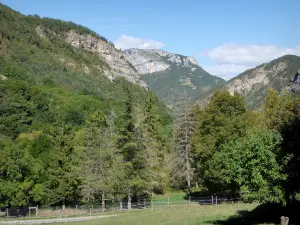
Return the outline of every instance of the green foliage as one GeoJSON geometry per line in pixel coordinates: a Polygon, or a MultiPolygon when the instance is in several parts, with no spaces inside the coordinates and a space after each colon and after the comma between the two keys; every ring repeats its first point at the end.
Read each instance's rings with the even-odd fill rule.
{"type": "Polygon", "coordinates": [[[279,94],[277,91],[270,89],[266,98],[262,110],[250,112],[246,108],[242,96],[231,95],[226,91],[221,90],[215,93],[210,102],[203,110],[198,109],[196,112],[197,116],[197,125],[192,142],[194,166],[196,170],[199,183],[205,186],[209,191],[217,192],[220,191],[232,195],[239,195],[248,201],[287,203],[295,198],[296,193],[300,191],[299,178],[299,168],[300,164],[299,159],[299,100],[293,98],[291,94],[283,91],[279,94]]]}
{"type": "Polygon", "coordinates": [[[168,128],[169,119],[161,110],[157,100],[152,93],[146,93],[141,89],[121,80],[120,83],[129,97],[125,102],[117,100],[105,100],[93,95],[82,95],[52,86],[31,86],[27,81],[10,78],[8,80],[1,82],[1,143],[0,181],[2,185],[0,192],[1,206],[21,206],[33,203],[42,204],[58,204],[64,196],[68,202],[83,199],[91,194],[90,200],[98,198],[103,191],[107,197],[116,194],[128,194],[128,187],[134,195],[141,194],[150,190],[158,190],[151,183],[158,180],[155,184],[164,187],[163,180],[153,174],[162,173],[163,163],[155,167],[147,167],[156,160],[156,155],[162,157],[167,151],[163,143],[167,142],[170,134],[158,137],[159,132],[168,128]],[[146,114],[143,120],[143,129],[138,132],[137,117],[135,113],[137,105],[135,94],[141,97],[146,96],[143,106],[146,114]],[[148,151],[139,135],[146,136],[152,139],[157,148],[152,159],[146,154],[152,151],[148,151]],[[97,165],[100,172],[95,172],[97,165]],[[100,168],[107,168],[101,171],[100,168]],[[124,159],[127,163],[123,163],[124,159]]]}
{"type": "Polygon", "coordinates": [[[276,91],[273,89],[269,89],[266,97],[265,102],[263,105],[263,107],[266,119],[267,126],[271,129],[279,130],[284,126],[289,123],[293,116],[293,112],[294,102],[292,98],[290,93],[286,91],[281,92],[280,94],[276,91]]]}
{"type": "Polygon", "coordinates": [[[299,180],[300,176],[300,162],[299,157],[300,141],[299,136],[300,138],[300,108],[299,99],[294,99],[291,94],[284,92],[279,93],[274,90],[269,90],[264,106],[264,112],[266,120],[265,120],[267,125],[270,129],[275,130],[280,133],[283,139],[282,146],[281,144],[282,151],[281,155],[284,157],[290,156],[290,159],[287,165],[284,172],[288,174],[288,178],[284,184],[284,187],[286,191],[286,200],[294,199],[296,194],[300,191],[300,184],[299,180]]]}
{"type": "Polygon", "coordinates": [[[285,165],[281,162],[287,161],[286,160],[279,158],[281,138],[279,134],[271,131],[258,129],[250,132],[246,136],[223,145],[213,156],[209,163],[209,167],[205,174],[206,178],[209,182],[211,187],[215,186],[221,189],[221,191],[228,191],[232,193],[240,193],[244,200],[248,201],[271,202],[275,202],[277,203],[285,201],[285,194],[281,182],[286,180],[287,176],[282,172],[285,165]]]}
{"type": "Polygon", "coordinates": [[[27,101],[28,98],[30,98],[28,91],[28,87],[26,83],[22,81],[16,80],[7,80],[9,81],[0,83],[1,108],[0,109],[0,130],[1,134],[4,134],[9,137],[14,138],[20,133],[26,131],[27,127],[31,125],[33,112],[33,107],[32,103],[27,101]]]}
{"type": "MultiPolygon", "coordinates": [[[[60,204],[64,197],[66,203],[82,201],[95,201],[118,196],[124,197],[130,194],[134,196],[148,195],[152,192],[163,193],[169,179],[168,157],[171,149],[172,121],[169,112],[153,93],[127,81],[123,78],[116,79],[112,82],[102,74],[110,69],[106,62],[98,55],[79,48],[75,48],[65,42],[67,32],[74,30],[78,33],[106,39],[85,27],[68,22],[35,16],[25,16],[0,4],[0,73],[9,79],[0,81],[0,207],[54,204],[60,204]]],[[[268,91],[262,111],[251,112],[247,109],[242,96],[230,94],[226,91],[220,90],[214,94],[209,104],[203,109],[190,112],[184,103],[184,122],[179,123],[177,146],[184,152],[185,166],[179,167],[193,177],[185,179],[210,191],[223,191],[233,194],[241,194],[243,198],[249,201],[272,202],[286,202],[293,198],[300,191],[299,176],[299,152],[300,102],[287,93],[283,92],[279,94],[273,90],[268,91]]],[[[172,105],[181,94],[172,90],[181,90],[193,97],[208,93],[213,86],[217,86],[224,81],[208,75],[199,66],[193,74],[189,69],[173,65],[169,72],[164,74],[145,75],[144,79],[149,83],[151,88],[159,93],[159,97],[172,105]],[[187,76],[193,84],[186,81],[187,76]]],[[[283,71],[283,79],[279,78],[269,79],[277,90],[287,84],[290,74],[299,64],[299,58],[295,56],[286,56],[265,66],[267,68],[282,62],[286,63],[287,69],[283,71]]],[[[255,107],[263,101],[266,90],[262,85],[245,97],[248,106],[255,107]]]]}
{"type": "Polygon", "coordinates": [[[157,72],[149,74],[146,74],[141,78],[146,81],[149,86],[150,90],[154,91],[158,96],[161,99],[168,105],[174,105],[178,99],[180,99],[182,93],[184,92],[188,93],[185,100],[191,100],[206,95],[209,91],[218,87],[225,83],[223,79],[213,76],[208,73],[199,66],[193,65],[194,70],[188,67],[179,66],[175,64],[171,64],[171,68],[165,71],[157,72]],[[190,79],[191,83],[187,82],[190,79]]]}
{"type": "Polygon", "coordinates": [[[170,127],[172,120],[163,104],[150,92],[121,78],[115,79],[113,83],[102,73],[110,69],[106,62],[97,54],[73,47],[65,41],[67,32],[73,30],[80,34],[89,35],[107,40],[89,29],[72,23],[36,16],[25,16],[0,4],[0,73],[9,79],[0,81],[0,155],[0,207],[15,206],[26,206],[30,204],[60,204],[63,198],[68,202],[87,200],[94,200],[113,197],[117,194],[126,195],[130,192],[133,196],[156,191],[163,191],[166,180],[162,179],[165,174],[166,168],[162,162],[169,147],[167,143],[171,136],[170,127]],[[141,115],[145,113],[142,117],[135,113],[139,110],[141,115]],[[88,67],[89,73],[85,72],[88,67]]]}
{"type": "Polygon", "coordinates": [[[199,110],[196,112],[197,124],[195,132],[193,136],[192,145],[194,157],[197,159],[194,166],[199,177],[201,178],[204,172],[209,165],[209,161],[213,154],[224,144],[245,135],[250,124],[248,120],[249,115],[244,102],[243,97],[237,95],[231,96],[229,92],[220,90],[213,96],[210,102],[203,110],[199,110]]]}

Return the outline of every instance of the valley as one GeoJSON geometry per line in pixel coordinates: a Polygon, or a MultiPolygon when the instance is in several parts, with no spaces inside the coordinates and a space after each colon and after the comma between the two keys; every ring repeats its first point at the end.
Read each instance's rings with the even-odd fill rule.
{"type": "Polygon", "coordinates": [[[259,210],[275,210],[290,217],[293,223],[298,222],[293,209],[299,204],[300,182],[299,138],[300,132],[300,56],[287,54],[249,69],[227,81],[206,71],[196,58],[163,50],[163,44],[149,40],[150,46],[140,44],[136,47],[131,43],[142,40],[131,37],[129,48],[121,49],[108,39],[87,27],[72,22],[36,15],[26,15],[0,3],[0,212],[1,222],[5,223],[8,211],[37,205],[52,215],[60,212],[68,218],[66,206],[74,206],[70,213],[84,212],[88,217],[97,206],[100,214],[111,207],[122,215],[89,222],[93,224],[139,224],[142,219],[147,224],[241,224],[248,220],[253,224],[278,221],[271,212],[266,219],[259,210]],[[229,200],[223,204],[221,199],[229,200]]]}

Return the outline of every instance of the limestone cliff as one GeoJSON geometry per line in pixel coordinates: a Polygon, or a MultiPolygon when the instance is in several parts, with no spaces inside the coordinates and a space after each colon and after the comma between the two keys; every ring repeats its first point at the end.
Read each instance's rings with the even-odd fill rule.
{"type": "Polygon", "coordinates": [[[182,55],[167,52],[159,49],[148,49],[150,50],[142,49],[129,49],[124,51],[125,57],[135,68],[140,74],[146,74],[163,71],[169,69],[174,63],[176,66],[180,66],[189,67],[195,65],[199,66],[198,62],[192,57],[180,56],[182,55]]]}
{"type": "MultiPolygon", "coordinates": [[[[247,106],[252,109],[259,108],[262,104],[266,95],[268,89],[272,88],[278,91],[287,90],[293,92],[296,96],[300,96],[300,83],[299,78],[295,75],[300,67],[300,57],[292,55],[287,55],[280,58],[274,60],[268,63],[265,63],[254,68],[246,71],[241,74],[230,80],[222,87],[228,90],[232,94],[237,93],[243,95],[247,106]]],[[[212,95],[215,90],[213,90],[205,96],[199,99],[198,104],[203,107],[208,101],[212,95]]]]}
{"type": "Polygon", "coordinates": [[[79,34],[72,30],[67,33],[65,40],[73,46],[78,48],[82,48],[89,51],[99,54],[99,56],[105,59],[111,69],[104,72],[110,79],[114,79],[116,77],[121,76],[134,83],[139,83],[139,75],[136,71],[131,65],[125,58],[123,52],[118,50],[110,43],[100,38],[87,34],[79,34]]]}
{"type": "Polygon", "coordinates": [[[211,75],[201,68],[198,63],[194,58],[168,52],[158,49],[129,49],[124,51],[125,58],[130,62],[141,75],[141,81],[148,86],[150,90],[154,91],[158,96],[161,99],[170,107],[183,96],[185,96],[186,100],[190,100],[200,96],[206,93],[217,86],[222,85],[225,81],[222,79],[211,75]]]}

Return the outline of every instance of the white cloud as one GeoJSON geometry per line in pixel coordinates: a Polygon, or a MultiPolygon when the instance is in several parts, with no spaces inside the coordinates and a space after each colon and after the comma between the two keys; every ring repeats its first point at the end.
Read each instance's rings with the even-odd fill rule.
{"type": "Polygon", "coordinates": [[[299,55],[300,57],[300,46],[296,46],[293,48],[280,47],[273,45],[247,45],[232,43],[228,44],[225,44],[213,49],[201,53],[201,55],[205,55],[211,59],[217,65],[215,66],[205,68],[212,74],[220,76],[226,79],[230,78],[248,69],[256,66],[260,64],[268,62],[272,60],[288,54],[299,55]]]}
{"type": "Polygon", "coordinates": [[[226,80],[228,80],[237,75],[245,71],[246,70],[251,68],[251,66],[240,65],[236,64],[217,64],[219,65],[204,67],[205,70],[211,74],[221,77],[226,80]]]}
{"type": "Polygon", "coordinates": [[[116,48],[122,49],[122,50],[131,48],[150,49],[159,49],[161,48],[166,45],[164,43],[152,40],[149,40],[137,38],[132,36],[127,36],[129,35],[122,34],[118,39],[114,41],[116,48]]]}

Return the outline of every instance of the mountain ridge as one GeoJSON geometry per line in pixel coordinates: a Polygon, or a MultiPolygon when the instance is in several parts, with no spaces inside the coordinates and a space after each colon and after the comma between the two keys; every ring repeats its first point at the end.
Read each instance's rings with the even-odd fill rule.
{"type": "Polygon", "coordinates": [[[196,59],[190,56],[185,56],[180,54],[172,53],[159,49],[130,49],[124,50],[125,57],[136,69],[141,75],[140,80],[145,81],[150,90],[153,90],[158,96],[162,100],[171,107],[178,99],[185,100],[190,100],[203,95],[210,90],[225,83],[224,79],[212,75],[205,71],[199,64],[196,59]]]}
{"type": "Polygon", "coordinates": [[[147,74],[162,71],[170,68],[169,63],[175,63],[178,65],[182,64],[185,66],[190,66],[195,65],[200,66],[196,59],[191,56],[185,56],[180,54],[168,52],[164,50],[158,49],[146,49],[130,48],[132,49],[127,49],[123,51],[127,60],[133,65],[140,74],[147,74]],[[156,62],[159,65],[155,65],[156,62]],[[145,65],[145,67],[142,66],[145,65]]]}
{"type": "MultiPolygon", "coordinates": [[[[266,95],[268,89],[272,88],[278,91],[285,90],[291,91],[292,87],[295,96],[300,96],[300,85],[298,85],[298,78],[292,85],[291,81],[295,76],[300,67],[300,57],[295,55],[285,55],[279,58],[278,58],[266,63],[261,64],[242,73],[231,79],[224,84],[221,88],[226,89],[232,94],[236,93],[245,96],[246,105],[251,109],[255,109],[260,107],[266,95]]],[[[217,89],[213,89],[208,95],[203,97],[198,100],[198,105],[205,105],[208,101],[212,94],[217,89]]]]}

